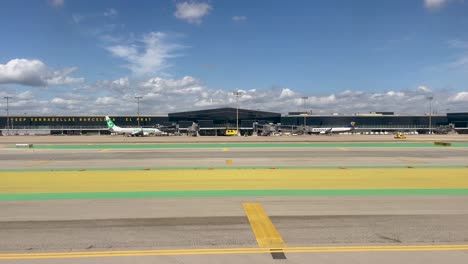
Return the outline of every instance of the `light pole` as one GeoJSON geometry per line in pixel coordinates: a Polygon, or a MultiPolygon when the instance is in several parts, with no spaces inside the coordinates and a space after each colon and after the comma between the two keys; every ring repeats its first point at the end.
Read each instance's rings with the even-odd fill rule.
{"type": "Polygon", "coordinates": [[[239,129],[239,122],[238,124],[239,118],[239,97],[243,96],[242,95],[242,92],[237,91],[232,93],[234,94],[232,95],[236,96],[236,133],[239,137],[240,136],[239,129]]]}
{"type": "Polygon", "coordinates": [[[138,127],[140,127],[140,110],[139,105],[140,99],[143,97],[141,96],[135,96],[135,97],[137,100],[137,119],[138,127]]]}
{"type": "Polygon", "coordinates": [[[13,98],[9,96],[5,96],[4,98],[6,99],[6,104],[7,120],[6,126],[7,130],[7,135],[9,135],[9,126],[10,128],[9,123],[9,99],[13,98]]]}
{"type": "Polygon", "coordinates": [[[304,116],[304,127],[306,127],[306,100],[309,98],[305,96],[300,98],[303,100],[304,114],[303,112],[304,116]]]}
{"type": "Polygon", "coordinates": [[[432,100],[434,99],[433,96],[430,96],[426,98],[429,100],[429,134],[432,134],[432,100]]]}

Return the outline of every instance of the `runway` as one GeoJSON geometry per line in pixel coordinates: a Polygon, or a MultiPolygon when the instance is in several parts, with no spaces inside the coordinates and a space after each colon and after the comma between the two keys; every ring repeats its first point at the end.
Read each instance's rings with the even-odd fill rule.
{"type": "Polygon", "coordinates": [[[394,148],[377,147],[369,148],[337,147],[321,148],[261,148],[237,149],[227,148],[205,149],[194,148],[188,149],[99,149],[81,150],[71,149],[67,150],[45,149],[0,149],[0,168],[6,169],[75,168],[81,169],[88,168],[166,168],[170,167],[177,168],[200,168],[229,166],[234,167],[241,166],[252,167],[309,166],[372,166],[376,165],[387,166],[456,165],[468,166],[468,147],[394,148]]]}
{"type": "Polygon", "coordinates": [[[153,263],[157,262],[178,263],[236,263],[240,262],[273,263],[279,262],[306,263],[314,262],[389,263],[411,259],[412,263],[439,263],[443,260],[452,263],[465,263],[468,259],[468,152],[466,147],[340,147],[325,145],[312,148],[285,147],[155,149],[134,148],[122,149],[0,149],[0,263],[153,263]]]}

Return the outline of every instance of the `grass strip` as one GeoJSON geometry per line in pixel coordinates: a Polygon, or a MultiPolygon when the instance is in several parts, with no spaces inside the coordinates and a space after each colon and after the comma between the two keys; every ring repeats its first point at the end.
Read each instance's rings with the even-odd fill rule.
{"type": "Polygon", "coordinates": [[[127,199],[150,198],[182,198],[205,197],[228,197],[251,196],[390,196],[413,195],[468,195],[468,189],[338,189],[336,190],[216,190],[194,191],[161,191],[139,192],[92,192],[70,193],[34,193],[12,194],[0,194],[0,201],[20,201],[43,200],[70,200],[93,199],[127,199]]]}

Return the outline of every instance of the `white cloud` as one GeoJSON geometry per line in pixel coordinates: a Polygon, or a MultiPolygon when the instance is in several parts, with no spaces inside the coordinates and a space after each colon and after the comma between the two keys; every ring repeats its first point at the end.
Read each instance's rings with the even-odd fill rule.
{"type": "Polygon", "coordinates": [[[127,87],[129,86],[129,82],[128,77],[124,77],[126,78],[121,78],[117,80],[114,80],[112,83],[120,86],[127,87]]]}
{"type": "Polygon", "coordinates": [[[30,100],[34,98],[34,94],[30,91],[25,91],[20,93],[15,96],[15,99],[20,100],[30,100]]]}
{"type": "Polygon", "coordinates": [[[296,95],[295,92],[288,88],[283,88],[281,91],[281,92],[279,96],[280,98],[284,98],[293,97],[296,95]]]}
{"type": "Polygon", "coordinates": [[[141,88],[141,92],[149,92],[155,94],[159,94],[163,93],[168,94],[190,94],[199,93],[204,89],[200,81],[190,76],[186,76],[179,80],[169,79],[165,79],[157,77],[156,78],[152,78],[142,83],[141,88]]]}
{"type": "Polygon", "coordinates": [[[425,93],[427,93],[431,92],[431,89],[425,86],[421,85],[420,87],[419,85],[417,89],[419,89],[417,90],[425,93]]]}
{"type": "MultiPolygon", "coordinates": [[[[227,90],[209,87],[200,80],[191,76],[186,76],[181,78],[169,78],[155,77],[139,80],[132,80],[127,77],[98,82],[92,87],[87,87],[79,93],[52,94],[48,100],[38,99],[34,92],[28,91],[19,92],[15,94],[14,90],[0,89],[0,96],[12,96],[11,107],[13,112],[68,114],[92,114],[96,115],[115,114],[136,114],[136,94],[141,95],[140,106],[140,114],[163,114],[171,112],[195,110],[222,107],[236,107],[236,99],[231,90],[227,90]]],[[[338,93],[320,94],[304,94],[291,88],[275,87],[268,89],[237,89],[243,93],[239,100],[240,108],[255,109],[285,113],[292,111],[302,111],[304,106],[301,97],[308,96],[306,103],[307,110],[311,110],[316,114],[327,114],[338,113],[343,114],[366,113],[380,111],[391,111],[401,114],[423,114],[429,111],[428,88],[423,89],[416,87],[412,89],[375,92],[367,92],[348,89],[338,93]]],[[[467,111],[468,91],[456,92],[431,89],[431,94],[433,98],[433,109],[435,113],[445,112],[449,107],[451,112],[467,111]]],[[[0,108],[4,106],[4,102],[0,101],[0,108]]]]}
{"type": "Polygon", "coordinates": [[[424,0],[424,4],[427,9],[432,9],[432,10],[441,8],[442,7],[450,1],[447,0],[424,0]]]}
{"type": "Polygon", "coordinates": [[[127,61],[126,67],[132,71],[135,75],[143,75],[159,73],[164,69],[170,66],[167,61],[168,59],[176,56],[175,51],[181,49],[180,45],[168,43],[167,36],[166,34],[159,32],[151,32],[144,35],[139,39],[130,44],[122,45],[114,45],[106,48],[114,56],[127,61]]]}
{"type": "MultiPolygon", "coordinates": [[[[113,92],[118,92],[116,93],[122,94],[131,92],[130,89],[130,82],[128,78],[129,77],[123,77],[118,79],[109,81],[110,80],[99,81],[97,84],[98,88],[104,89],[113,92]]],[[[93,91],[96,89],[92,89],[94,87],[89,87],[90,89],[87,90],[93,91]]]]}
{"type": "Polygon", "coordinates": [[[13,59],[4,64],[0,64],[0,84],[3,83],[18,84],[30,86],[62,85],[67,85],[83,82],[84,78],[77,78],[69,76],[78,69],[75,67],[56,71],[49,69],[41,60],[17,59],[13,59]]]}
{"type": "Polygon", "coordinates": [[[454,95],[450,97],[449,97],[448,101],[451,102],[456,103],[463,102],[468,103],[468,92],[459,92],[454,95]]]}
{"type": "Polygon", "coordinates": [[[245,16],[233,16],[232,19],[233,21],[238,22],[246,21],[247,19],[247,17],[245,16]]]}
{"type": "Polygon", "coordinates": [[[71,67],[73,68],[68,68],[58,71],[53,71],[48,74],[46,81],[48,85],[69,85],[73,84],[82,83],[84,82],[84,78],[80,78],[72,77],[69,75],[78,70],[78,68],[76,67],[71,67]]]}
{"type": "Polygon", "coordinates": [[[394,97],[392,96],[399,97],[403,97],[405,94],[402,92],[400,92],[390,91],[385,94],[388,96],[394,97]]]}
{"type": "Polygon", "coordinates": [[[183,3],[177,3],[176,6],[176,12],[173,14],[179,19],[184,20],[190,23],[200,24],[204,16],[208,15],[212,8],[208,3],[185,2],[181,2],[183,3]]]}
{"type": "Polygon", "coordinates": [[[48,0],[49,5],[50,5],[57,8],[64,6],[64,0],[48,0]]]}
{"type": "Polygon", "coordinates": [[[9,61],[5,64],[0,64],[0,83],[16,83],[25,85],[38,86],[45,85],[44,77],[44,73],[48,72],[45,64],[38,60],[14,59],[9,61]]]}
{"type": "Polygon", "coordinates": [[[105,96],[107,97],[100,97],[95,100],[95,103],[99,105],[103,105],[114,104],[119,102],[116,98],[112,97],[105,96]]]}

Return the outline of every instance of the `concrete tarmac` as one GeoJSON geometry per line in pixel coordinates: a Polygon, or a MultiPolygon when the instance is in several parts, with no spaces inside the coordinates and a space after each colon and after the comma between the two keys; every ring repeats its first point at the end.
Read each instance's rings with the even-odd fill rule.
{"type": "Polygon", "coordinates": [[[92,263],[109,264],[161,263],[182,264],[216,264],[221,263],[228,264],[251,263],[267,264],[274,263],[289,263],[293,264],[300,263],[310,263],[331,264],[342,263],[351,264],[374,263],[384,264],[405,263],[411,263],[438,264],[442,263],[459,264],[466,264],[468,256],[466,252],[462,251],[432,251],[414,252],[408,251],[406,252],[354,252],[324,253],[287,253],[287,259],[283,260],[273,259],[270,254],[247,254],[225,255],[192,255],[188,256],[184,255],[166,256],[114,257],[98,258],[66,259],[45,259],[23,260],[8,260],[0,263],[23,264],[88,264],[92,263]]]}
{"type": "Polygon", "coordinates": [[[222,149],[143,149],[121,150],[117,149],[101,150],[56,150],[0,149],[0,168],[4,169],[87,168],[126,168],[205,167],[242,166],[249,167],[306,166],[372,166],[376,165],[387,166],[445,165],[468,165],[468,148],[450,148],[436,147],[434,148],[309,148],[305,149],[297,148],[241,149],[231,149],[227,151],[222,149]]]}
{"type": "Polygon", "coordinates": [[[70,136],[57,135],[53,136],[0,136],[0,146],[11,146],[18,143],[45,144],[83,144],[90,143],[99,144],[122,143],[206,143],[253,142],[401,142],[432,142],[436,141],[459,142],[468,142],[468,134],[432,135],[420,134],[422,135],[408,135],[406,140],[397,140],[393,138],[394,134],[384,135],[334,134],[336,135],[310,135],[288,136],[252,136],[246,137],[230,136],[202,136],[198,137],[180,136],[135,137],[113,136],[108,135],[70,136]]]}
{"type": "MultiPolygon", "coordinates": [[[[110,199],[6,201],[0,202],[0,263],[232,263],[338,263],[441,263],[468,263],[467,250],[439,251],[435,248],[424,251],[403,251],[406,245],[468,245],[468,195],[421,195],[395,196],[353,196],[249,197],[110,199]],[[281,235],[288,247],[401,246],[400,250],[393,252],[373,252],[370,248],[357,252],[347,252],[285,253],[286,260],[273,259],[271,254],[223,253],[219,255],[179,254],[171,256],[144,256],[138,255],[117,257],[54,259],[44,255],[45,259],[2,259],[2,254],[13,253],[84,252],[165,249],[169,250],[203,248],[212,250],[227,248],[259,248],[242,203],[260,203],[281,235]]],[[[466,148],[439,148],[324,148],[302,149],[292,148],[270,149],[222,149],[162,150],[158,149],[118,150],[56,150],[0,149],[0,169],[106,168],[133,168],[271,166],[435,166],[449,165],[467,166],[468,152],[466,148]]]]}
{"type": "Polygon", "coordinates": [[[227,248],[256,247],[256,242],[242,207],[242,202],[258,202],[262,204],[288,246],[401,245],[428,244],[464,244],[468,239],[468,196],[440,196],[436,197],[420,196],[413,197],[383,196],[381,197],[244,197],[216,199],[207,198],[173,199],[46,201],[13,201],[0,203],[1,212],[8,212],[0,218],[0,252],[44,252],[148,249],[227,248]]]}

